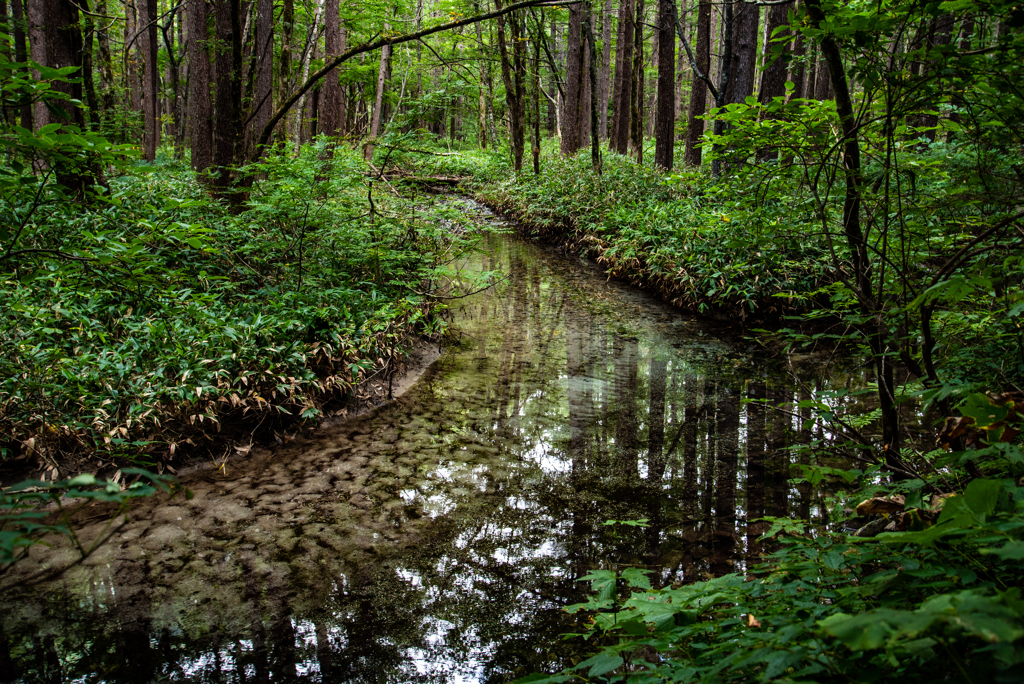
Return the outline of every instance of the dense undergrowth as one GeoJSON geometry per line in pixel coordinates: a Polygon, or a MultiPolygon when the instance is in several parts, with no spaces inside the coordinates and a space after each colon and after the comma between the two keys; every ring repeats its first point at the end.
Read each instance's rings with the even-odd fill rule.
{"type": "Polygon", "coordinates": [[[592,257],[612,275],[654,290],[676,306],[702,315],[745,320],[777,320],[784,314],[804,310],[803,297],[828,282],[828,268],[821,245],[801,241],[784,232],[792,223],[779,220],[792,215],[793,206],[778,206],[775,211],[747,212],[740,202],[729,202],[720,188],[695,175],[668,177],[619,154],[606,154],[603,175],[594,174],[587,156],[563,157],[547,144],[541,174],[513,173],[504,157],[469,151],[460,155],[408,160],[428,172],[468,175],[466,187],[485,203],[518,222],[526,232],[552,240],[592,257]]]}
{"type": "Polygon", "coordinates": [[[249,441],[254,431],[317,421],[327,400],[352,396],[362,381],[394,375],[413,333],[435,334],[442,326],[432,294],[441,268],[467,245],[455,216],[442,227],[443,210],[397,197],[381,182],[373,183],[363,162],[349,148],[338,148],[326,166],[321,145],[305,147],[297,158],[274,153],[257,169],[246,201],[236,210],[211,199],[188,167],[165,158],[152,168],[128,167],[109,178],[109,190],[87,202],[68,202],[60,187],[42,182],[6,188],[0,207],[9,230],[0,293],[0,458],[42,465],[46,477],[133,464],[164,468],[184,453],[223,455],[231,439],[249,441]]]}

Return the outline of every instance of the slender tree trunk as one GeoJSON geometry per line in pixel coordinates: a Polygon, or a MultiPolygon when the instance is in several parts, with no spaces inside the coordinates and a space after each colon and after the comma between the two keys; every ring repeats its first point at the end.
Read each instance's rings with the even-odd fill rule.
{"type": "MultiPolygon", "coordinates": [[[[376,88],[375,102],[368,134],[369,142],[364,148],[364,159],[372,163],[375,144],[375,140],[380,134],[384,103],[384,96],[391,54],[391,46],[387,45],[381,48],[381,56],[376,88]]],[[[389,30],[389,26],[385,23],[385,30],[389,30]]]]}
{"type": "Polygon", "coordinates": [[[81,62],[82,68],[80,72],[83,83],[83,89],[87,106],[85,114],[88,126],[93,130],[98,130],[101,117],[101,107],[96,93],[93,70],[94,21],[93,14],[89,9],[89,0],[80,0],[79,6],[83,10],[82,17],[82,36],[83,44],[81,56],[81,62]]]}
{"type": "MultiPolygon", "coordinates": [[[[845,180],[845,192],[843,210],[843,230],[851,255],[849,267],[855,292],[864,321],[861,331],[867,340],[875,367],[882,426],[883,455],[886,463],[901,479],[906,476],[900,472],[905,466],[900,455],[901,439],[892,360],[886,341],[887,331],[877,313],[879,307],[874,295],[868,239],[860,223],[860,211],[864,181],[860,155],[859,129],[844,65],[838,43],[829,33],[823,31],[819,38],[823,60],[827,65],[843,135],[843,164],[845,180]]],[[[806,0],[807,16],[812,27],[819,28],[826,18],[818,0],[806,0]]]]}
{"type": "MultiPolygon", "coordinates": [[[[504,15],[498,17],[497,25],[499,49],[501,61],[502,76],[506,91],[506,100],[508,105],[513,166],[516,172],[521,171],[524,148],[524,130],[525,107],[523,87],[523,53],[525,49],[521,24],[522,20],[516,11],[507,16],[513,46],[515,65],[511,62],[507,43],[505,27],[506,23],[504,15]]],[[[502,9],[502,0],[495,0],[497,10],[502,9]]]]}
{"type": "Polygon", "coordinates": [[[593,27],[593,12],[585,8],[590,6],[590,0],[585,0],[581,6],[583,10],[581,14],[581,56],[579,120],[579,140],[578,149],[583,149],[588,145],[591,135],[591,111],[594,98],[593,85],[589,77],[590,67],[593,63],[592,52],[586,32],[588,27],[593,27]]]}
{"type": "MultiPolygon", "coordinates": [[[[318,129],[320,133],[332,137],[341,135],[341,123],[343,107],[343,94],[339,79],[340,70],[336,70],[325,77],[321,91],[318,121],[318,129]]],[[[336,56],[343,51],[341,33],[339,0],[326,0],[324,7],[324,25],[325,57],[328,59],[336,56]]],[[[382,61],[382,68],[385,78],[387,71],[382,61]]],[[[383,100],[383,92],[381,88],[380,96],[383,100]]],[[[384,55],[382,50],[382,60],[384,55]]]]}
{"type": "MultiPolygon", "coordinates": [[[[274,80],[274,0],[256,0],[256,27],[253,50],[256,57],[256,66],[255,85],[252,101],[252,110],[249,115],[251,119],[248,138],[254,146],[258,136],[269,121],[274,108],[273,92],[274,80]]],[[[253,150],[248,157],[257,158],[265,152],[261,150],[253,150]]]]}
{"type": "MultiPolygon", "coordinates": [[[[281,49],[279,57],[279,68],[278,73],[276,101],[281,101],[291,92],[292,53],[294,36],[294,0],[283,0],[280,21],[281,49]]],[[[286,123],[279,131],[279,140],[287,140],[289,135],[289,127],[286,123]]]]}
{"type": "Polygon", "coordinates": [[[616,80],[615,89],[617,96],[614,109],[615,115],[614,133],[611,138],[612,149],[621,154],[627,154],[628,148],[633,97],[634,41],[635,26],[634,21],[634,0],[621,0],[619,20],[622,29],[621,38],[618,44],[616,59],[616,80]]]}
{"type": "MultiPolygon", "coordinates": [[[[802,97],[804,92],[804,83],[807,71],[806,64],[806,54],[807,50],[802,33],[797,33],[791,47],[792,60],[789,75],[789,79],[795,84],[789,99],[802,97]]],[[[796,10],[798,15],[803,15],[803,8],[802,4],[803,0],[799,0],[796,10]]]]}
{"type": "MultiPolygon", "coordinates": [[[[23,4],[23,0],[12,0],[12,9],[14,24],[14,41],[15,60],[24,65],[29,57],[26,33],[26,18],[23,4]]],[[[20,118],[20,125],[27,130],[32,130],[32,108],[26,99],[25,103],[19,107],[20,118]]]]}
{"type": "MultiPolygon", "coordinates": [[[[686,139],[685,164],[698,167],[701,163],[701,149],[698,145],[703,134],[704,121],[698,117],[705,115],[708,91],[706,83],[695,74],[691,82],[691,90],[686,139]]],[[[698,12],[695,62],[701,74],[710,75],[710,34],[712,5],[710,0],[699,0],[698,12]]]]}
{"type": "MultiPolygon", "coordinates": [[[[599,98],[593,96],[589,101],[589,110],[590,126],[588,126],[591,144],[592,168],[596,174],[601,175],[603,170],[603,161],[600,146],[600,136],[597,110],[599,98]]],[[[593,15],[589,0],[584,1],[584,23],[583,30],[590,55],[596,55],[595,48],[595,39],[592,22],[593,15]]],[[[588,60],[588,68],[590,89],[592,93],[598,92],[598,71],[595,57],[588,60]]]]}
{"type": "Polygon", "coordinates": [[[609,106],[611,62],[612,43],[611,42],[613,17],[612,0],[605,0],[603,15],[602,32],[601,68],[599,78],[598,112],[599,116],[599,135],[602,140],[607,140],[609,131],[609,106]]]}
{"type": "Polygon", "coordinates": [[[645,65],[643,32],[645,17],[645,11],[644,0],[635,0],[636,6],[636,13],[634,23],[633,76],[633,93],[629,142],[636,154],[637,163],[642,165],[643,160],[644,104],[644,87],[645,83],[644,70],[645,65]]]}
{"type": "Polygon", "coordinates": [[[582,87],[582,46],[581,42],[582,4],[569,5],[569,19],[567,35],[566,66],[565,101],[562,112],[562,126],[561,153],[567,156],[574,155],[580,148],[580,119],[582,87]]]}
{"type": "Polygon", "coordinates": [[[157,9],[157,0],[144,0],[144,11],[140,28],[142,32],[139,37],[144,56],[143,78],[144,134],[143,138],[144,156],[147,161],[155,160],[157,147],[159,143],[159,68],[157,58],[158,39],[156,22],[158,14],[157,9]]]}
{"type": "Polygon", "coordinates": [[[668,171],[673,168],[676,101],[675,92],[675,14],[674,3],[669,0],[659,0],[659,42],[657,103],[654,164],[668,171]]]}
{"type": "Polygon", "coordinates": [[[213,165],[212,122],[212,111],[210,93],[210,57],[207,24],[208,17],[206,0],[189,0],[187,9],[189,41],[189,133],[192,168],[198,172],[204,172],[213,165]]]}
{"type": "MultiPolygon", "coordinates": [[[[646,94],[645,107],[644,132],[645,137],[651,138],[655,137],[655,128],[657,112],[657,97],[658,75],[660,71],[660,54],[659,50],[660,38],[660,30],[658,26],[659,6],[661,0],[656,0],[653,10],[654,14],[653,20],[654,26],[651,27],[651,49],[650,66],[654,73],[649,80],[645,78],[645,90],[646,94]]],[[[644,60],[645,77],[648,63],[644,60]]]]}
{"type": "Polygon", "coordinates": [[[830,71],[830,66],[823,53],[818,61],[816,73],[816,80],[814,86],[814,93],[813,97],[821,101],[832,99],[833,95],[833,87],[831,81],[830,71]]]}
{"type": "MultiPolygon", "coordinates": [[[[765,67],[763,68],[760,88],[758,94],[759,102],[763,105],[770,104],[775,97],[785,97],[786,68],[784,60],[781,55],[773,59],[772,47],[779,44],[772,42],[774,32],[786,24],[788,8],[781,5],[771,6],[765,26],[763,41],[763,55],[765,67]]],[[[777,148],[773,146],[760,151],[758,155],[759,159],[777,159],[777,148]]]]}
{"type": "MultiPolygon", "coordinates": [[[[544,29],[542,19],[535,17],[535,38],[533,42],[534,51],[533,58],[532,91],[533,98],[532,107],[532,125],[533,129],[532,142],[532,154],[534,175],[540,175],[540,147],[541,143],[540,130],[540,98],[541,82],[540,78],[541,62],[541,37],[544,29]]],[[[483,107],[481,113],[483,116],[483,107]]]]}
{"type": "MultiPolygon", "coordinates": [[[[44,11],[44,0],[27,0],[28,5],[28,32],[31,60],[39,64],[48,64],[47,56],[44,11]]],[[[32,107],[33,129],[38,130],[49,123],[49,115],[44,103],[36,100],[32,107]]],[[[41,76],[38,70],[32,69],[32,79],[39,80],[41,76]]]]}

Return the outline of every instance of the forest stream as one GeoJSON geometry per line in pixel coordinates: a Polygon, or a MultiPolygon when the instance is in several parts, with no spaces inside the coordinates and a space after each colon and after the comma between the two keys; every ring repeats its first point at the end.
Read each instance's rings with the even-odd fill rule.
{"type": "MultiPolygon", "coordinates": [[[[386,405],[289,443],[182,477],[194,499],[156,497],[133,509],[131,521],[94,555],[47,584],[26,589],[7,576],[0,622],[8,682],[500,682],[569,665],[590,646],[559,635],[581,630],[583,615],[569,615],[564,606],[586,600],[588,584],[577,580],[597,567],[643,567],[657,586],[740,570],[757,551],[763,516],[821,517],[820,494],[789,480],[803,456],[785,447],[809,439],[815,428],[792,413],[769,410],[758,399],[780,403],[861,378],[813,357],[773,359],[736,329],[686,316],[642,292],[607,279],[595,264],[495,232],[463,267],[509,274],[490,289],[451,302],[452,326],[460,337],[403,395],[386,405]]],[[[72,562],[74,551],[58,542],[52,549],[38,548],[8,576],[72,562]]],[[[483,222],[501,223],[477,204],[458,199],[483,222]]],[[[98,535],[106,521],[92,520],[80,532],[85,539],[98,535]]]]}

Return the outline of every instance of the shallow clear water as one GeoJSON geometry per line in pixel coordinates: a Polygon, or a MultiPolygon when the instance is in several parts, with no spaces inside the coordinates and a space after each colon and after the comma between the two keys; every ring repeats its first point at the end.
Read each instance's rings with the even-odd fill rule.
{"type": "MultiPolygon", "coordinates": [[[[575,579],[596,567],[644,566],[657,585],[732,572],[754,553],[763,515],[816,515],[817,495],[786,481],[797,458],[784,448],[816,428],[793,415],[764,409],[758,398],[779,402],[810,395],[825,382],[849,382],[838,370],[821,379],[810,362],[799,363],[804,379],[768,359],[736,329],[703,323],[606,278],[591,264],[503,235],[492,235],[465,268],[509,273],[495,288],[452,303],[453,324],[463,335],[411,389],[392,404],[293,444],[185,478],[196,498],[145,503],[115,539],[55,582],[28,590],[6,586],[0,618],[0,672],[13,681],[62,682],[503,682],[534,671],[558,669],[587,648],[579,641],[558,638],[580,627],[561,607],[584,599],[586,586],[575,579]],[[647,528],[605,522],[648,519],[647,528]]],[[[21,571],[72,561],[72,551],[60,546],[34,555],[21,571]]],[[[101,521],[84,526],[82,536],[99,535],[101,521]]]]}

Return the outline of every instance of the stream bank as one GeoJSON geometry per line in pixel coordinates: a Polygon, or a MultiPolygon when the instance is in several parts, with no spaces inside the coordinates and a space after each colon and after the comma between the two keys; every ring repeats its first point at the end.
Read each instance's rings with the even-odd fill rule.
{"type": "MultiPolygon", "coordinates": [[[[497,272],[510,275],[493,288],[452,304],[452,327],[462,335],[406,393],[391,403],[217,470],[206,469],[182,477],[194,499],[141,502],[118,537],[56,581],[37,587],[18,587],[19,574],[73,560],[72,548],[38,549],[4,579],[1,630],[18,680],[189,681],[505,682],[532,672],[569,666],[583,658],[590,645],[558,638],[581,627],[562,607],[585,599],[587,588],[576,579],[597,567],[640,567],[659,583],[689,582],[742,568],[758,554],[763,515],[823,518],[821,493],[787,480],[802,462],[787,446],[823,432],[823,425],[769,412],[760,401],[793,402],[824,387],[863,382],[857,371],[821,367],[813,357],[792,356],[789,365],[771,366],[730,327],[686,317],[647,294],[608,279],[595,264],[517,239],[505,223],[467,200],[460,210],[505,232],[486,237],[481,254],[462,264],[466,273],[497,272]]],[[[100,532],[94,521],[80,531],[86,540],[100,532]]]]}

